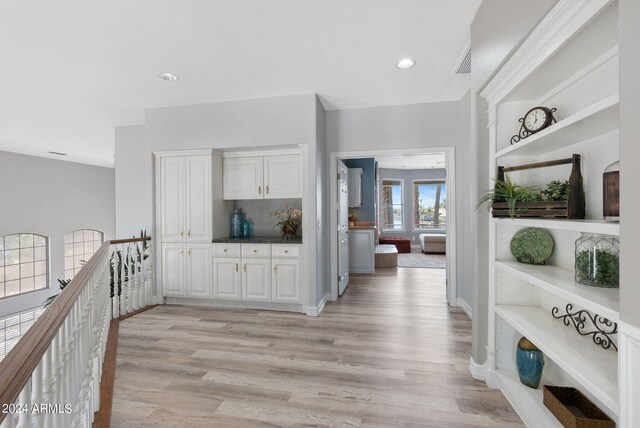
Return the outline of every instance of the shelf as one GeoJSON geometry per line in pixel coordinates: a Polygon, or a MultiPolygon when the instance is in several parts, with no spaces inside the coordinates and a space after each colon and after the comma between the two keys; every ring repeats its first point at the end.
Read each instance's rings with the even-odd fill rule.
{"type": "Polygon", "coordinates": [[[543,394],[542,385],[545,384],[544,378],[539,389],[533,389],[526,386],[521,383],[515,370],[510,370],[500,369],[495,372],[501,383],[501,389],[508,400],[527,425],[537,427],[560,428],[562,426],[552,413],[543,405],[543,394]]]}
{"type": "Polygon", "coordinates": [[[580,336],[573,327],[564,325],[562,321],[554,319],[549,312],[539,307],[521,306],[495,305],[495,312],[506,322],[536,345],[542,352],[578,382],[595,397],[613,414],[617,416],[619,412],[618,393],[618,355],[613,349],[605,350],[597,346],[590,337],[580,336]]]}
{"type": "Polygon", "coordinates": [[[610,289],[587,286],[574,282],[574,272],[554,266],[524,264],[512,261],[496,261],[495,266],[499,269],[509,272],[522,279],[578,306],[605,317],[614,322],[619,322],[619,289],[610,289]]]}
{"type": "Polygon", "coordinates": [[[606,133],[619,128],[619,116],[618,112],[619,100],[619,94],[615,94],[597,102],[586,108],[552,125],[548,128],[499,151],[495,153],[496,158],[512,156],[539,155],[554,151],[606,133]]]}
{"type": "Polygon", "coordinates": [[[619,223],[607,222],[596,220],[580,220],[558,219],[528,218],[493,218],[496,225],[505,224],[511,224],[524,227],[535,227],[551,229],[602,234],[620,236],[620,227],[619,223]]]}

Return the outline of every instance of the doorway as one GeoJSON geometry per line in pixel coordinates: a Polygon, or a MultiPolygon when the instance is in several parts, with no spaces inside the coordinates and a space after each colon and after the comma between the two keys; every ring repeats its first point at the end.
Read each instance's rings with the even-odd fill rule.
{"type": "MultiPolygon", "coordinates": [[[[383,188],[377,188],[375,194],[376,225],[380,228],[381,236],[407,237],[403,241],[411,246],[411,256],[420,257],[423,247],[420,234],[442,233],[445,239],[441,245],[444,251],[430,251],[438,246],[434,247],[431,239],[427,253],[445,253],[437,256],[445,264],[447,293],[447,300],[450,306],[456,306],[455,209],[455,149],[451,147],[440,148],[381,150],[370,152],[334,152],[330,154],[330,177],[337,177],[341,166],[353,159],[371,158],[380,159],[384,168],[378,167],[377,171],[397,171],[398,177],[376,177],[375,184],[381,186],[387,178],[386,197],[382,197],[383,188]],[[442,169],[446,171],[446,175],[437,177],[433,174],[401,173],[403,165],[405,170],[429,170],[442,169]],[[399,197],[400,188],[392,186],[401,186],[403,195],[399,197]],[[428,158],[436,164],[426,164],[428,158]],[[422,167],[416,162],[423,160],[422,167]]],[[[331,300],[336,301],[344,288],[339,271],[340,267],[339,258],[344,256],[344,251],[340,251],[341,236],[344,240],[345,233],[340,234],[341,227],[339,223],[340,191],[339,183],[334,183],[330,188],[330,224],[331,248],[331,300]]]]}

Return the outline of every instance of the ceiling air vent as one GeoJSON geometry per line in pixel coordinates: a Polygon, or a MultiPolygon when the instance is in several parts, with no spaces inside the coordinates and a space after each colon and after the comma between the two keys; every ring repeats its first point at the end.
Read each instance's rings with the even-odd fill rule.
{"type": "Polygon", "coordinates": [[[467,48],[466,54],[464,54],[458,64],[458,65],[455,70],[455,74],[469,74],[471,71],[471,50],[467,48]]]}

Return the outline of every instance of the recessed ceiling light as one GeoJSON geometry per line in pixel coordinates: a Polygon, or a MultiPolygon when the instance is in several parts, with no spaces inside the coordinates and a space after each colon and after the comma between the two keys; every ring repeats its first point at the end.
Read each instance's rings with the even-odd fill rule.
{"type": "Polygon", "coordinates": [[[408,69],[414,66],[415,65],[415,61],[413,59],[409,58],[403,58],[405,59],[401,59],[397,64],[397,67],[400,69],[408,69]]]}
{"type": "Polygon", "coordinates": [[[159,74],[159,77],[164,80],[171,81],[176,81],[179,79],[178,76],[175,75],[171,73],[165,72],[159,74]]]}
{"type": "Polygon", "coordinates": [[[53,155],[64,156],[65,156],[68,154],[59,152],[51,151],[46,152],[53,155]]]}

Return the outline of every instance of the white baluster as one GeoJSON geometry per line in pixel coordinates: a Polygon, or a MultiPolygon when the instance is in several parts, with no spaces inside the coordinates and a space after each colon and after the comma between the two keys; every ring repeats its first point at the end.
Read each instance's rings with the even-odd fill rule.
{"type": "MultiPolygon", "coordinates": [[[[32,394],[31,403],[38,406],[43,403],[46,403],[43,398],[43,372],[44,360],[41,360],[34,370],[32,374],[32,394]]],[[[44,425],[44,415],[38,411],[32,415],[31,427],[40,427],[44,425]]]]}
{"type": "Polygon", "coordinates": [[[18,420],[17,428],[31,428],[32,419],[31,408],[32,401],[31,403],[32,382],[31,377],[25,385],[21,392],[19,396],[18,402],[21,408],[18,420]]]}

